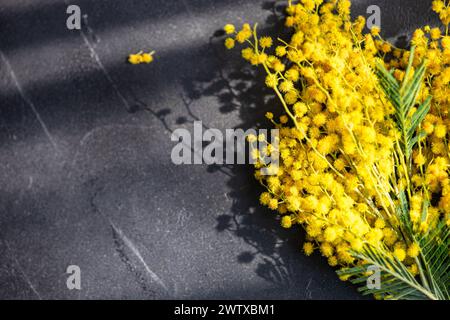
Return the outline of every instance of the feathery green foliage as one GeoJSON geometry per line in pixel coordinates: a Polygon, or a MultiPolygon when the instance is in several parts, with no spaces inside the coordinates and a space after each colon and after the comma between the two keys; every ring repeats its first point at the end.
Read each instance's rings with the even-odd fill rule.
{"type": "Polygon", "coordinates": [[[414,276],[408,268],[400,261],[396,258],[389,255],[388,251],[383,248],[374,248],[367,244],[362,252],[358,253],[354,252],[354,256],[365,261],[364,265],[348,269],[342,269],[337,272],[341,276],[352,276],[351,282],[358,285],[362,285],[358,290],[365,295],[374,295],[377,297],[385,299],[394,299],[423,300],[427,299],[436,300],[450,300],[450,257],[449,253],[450,241],[450,230],[447,225],[443,222],[427,235],[416,238],[411,229],[409,234],[421,249],[419,256],[415,259],[419,272],[419,276],[414,276]],[[369,266],[373,266],[380,271],[380,287],[376,288],[368,287],[369,277],[373,276],[369,271],[369,266]]]}
{"type": "Polygon", "coordinates": [[[405,156],[409,163],[411,159],[412,150],[415,145],[423,135],[422,133],[416,133],[419,126],[422,122],[430,109],[431,97],[428,97],[417,109],[414,114],[410,115],[411,110],[416,104],[418,95],[422,85],[426,70],[426,61],[423,61],[413,74],[412,68],[415,50],[414,46],[411,50],[408,67],[405,74],[403,82],[399,84],[392,74],[382,65],[378,63],[377,74],[381,87],[388,98],[396,110],[395,118],[398,129],[401,135],[400,144],[405,156]]]}
{"type": "MultiPolygon", "coordinates": [[[[351,268],[345,268],[338,271],[339,276],[351,277],[352,283],[363,285],[358,289],[365,295],[372,294],[383,299],[417,299],[450,300],[450,230],[444,221],[427,233],[422,235],[415,231],[409,213],[409,200],[405,191],[400,191],[398,195],[392,195],[398,199],[397,217],[399,222],[398,231],[408,244],[416,243],[420,248],[420,255],[414,259],[419,273],[416,277],[400,260],[390,254],[386,248],[376,248],[367,244],[361,252],[353,252],[354,257],[365,261],[364,265],[351,268]],[[374,266],[380,273],[380,287],[368,286],[373,275],[368,271],[369,266],[374,266]]],[[[400,134],[399,142],[400,148],[397,152],[399,157],[404,157],[404,163],[410,166],[413,148],[419,141],[423,134],[417,131],[430,109],[431,97],[429,97],[417,107],[416,111],[412,114],[411,109],[417,105],[417,98],[424,80],[426,69],[426,61],[422,62],[413,74],[412,68],[414,56],[414,48],[412,48],[408,65],[403,82],[399,84],[392,74],[382,64],[378,65],[377,73],[381,88],[395,109],[395,121],[400,134]]],[[[423,205],[423,211],[422,218],[426,218],[429,203],[427,199],[423,205]]]]}

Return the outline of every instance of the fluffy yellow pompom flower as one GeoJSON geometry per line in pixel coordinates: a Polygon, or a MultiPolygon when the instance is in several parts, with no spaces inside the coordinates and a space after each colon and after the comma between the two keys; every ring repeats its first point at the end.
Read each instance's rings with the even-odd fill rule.
{"type": "Polygon", "coordinates": [[[413,264],[409,269],[409,270],[413,276],[415,276],[419,274],[419,272],[418,268],[416,264],[413,264]]]}
{"type": "Polygon", "coordinates": [[[225,47],[228,49],[233,49],[235,46],[235,40],[231,38],[227,38],[225,41],[225,47]]]}
{"type": "Polygon", "coordinates": [[[329,227],[325,230],[324,235],[324,239],[328,242],[333,242],[338,236],[338,235],[335,228],[333,227],[329,227]]]}
{"type": "Polygon", "coordinates": [[[308,242],[304,243],[303,248],[303,252],[304,250],[305,255],[310,256],[314,251],[314,246],[311,242],[308,242]]]}
{"type": "Polygon", "coordinates": [[[281,115],[279,119],[281,124],[285,124],[288,123],[289,119],[288,116],[284,115],[282,117],[281,115]]]}
{"type": "Polygon", "coordinates": [[[334,256],[330,257],[328,260],[328,264],[333,267],[337,266],[338,264],[338,259],[334,256]]]}
{"type": "Polygon", "coordinates": [[[412,258],[416,258],[419,254],[420,252],[420,248],[418,244],[416,243],[414,243],[410,245],[407,251],[407,255],[412,258]]]}
{"type": "Polygon", "coordinates": [[[314,124],[319,127],[324,125],[326,123],[327,119],[326,115],[322,113],[320,113],[315,116],[314,115],[313,122],[314,124]]]}
{"type": "Polygon", "coordinates": [[[244,30],[239,31],[236,36],[236,41],[240,43],[244,43],[247,40],[252,36],[252,34],[250,30],[242,29],[244,30]]]}
{"type": "Polygon", "coordinates": [[[299,102],[295,104],[294,104],[293,108],[295,113],[298,117],[302,117],[308,110],[308,109],[305,103],[299,102]]]}
{"type": "Polygon", "coordinates": [[[441,36],[441,30],[438,28],[433,28],[432,30],[431,28],[430,35],[433,40],[438,40],[441,36]]]}
{"type": "Polygon", "coordinates": [[[286,47],[282,46],[278,46],[276,49],[276,55],[279,57],[283,57],[285,56],[287,52],[286,47]]]}
{"type": "Polygon", "coordinates": [[[375,223],[375,227],[379,229],[383,229],[385,226],[385,221],[382,219],[378,218],[375,223]]]}
{"type": "Polygon", "coordinates": [[[285,69],[285,65],[279,61],[275,61],[277,62],[273,63],[272,68],[273,66],[274,71],[279,72],[283,72],[285,69]]]}
{"type": "Polygon", "coordinates": [[[281,225],[282,227],[287,229],[292,227],[292,220],[291,216],[283,216],[281,220],[281,225]]]}
{"type": "Polygon", "coordinates": [[[229,35],[235,33],[235,26],[232,24],[228,24],[226,25],[225,25],[223,29],[224,29],[225,33],[229,35]]]}
{"type": "Polygon", "coordinates": [[[241,53],[242,57],[246,60],[249,61],[251,60],[254,54],[254,53],[253,49],[249,48],[246,48],[241,51],[241,53]]]}
{"type": "Polygon", "coordinates": [[[269,193],[267,192],[265,192],[261,194],[260,199],[260,203],[264,205],[266,205],[270,202],[271,198],[269,193]]]}
{"type": "Polygon", "coordinates": [[[142,63],[142,56],[139,54],[130,54],[128,58],[129,63],[133,64],[135,64],[133,65],[142,63]]]}
{"type": "Polygon", "coordinates": [[[142,62],[144,63],[148,63],[146,64],[153,62],[154,59],[152,54],[150,53],[143,53],[142,56],[142,62]]]}
{"type": "Polygon", "coordinates": [[[292,82],[288,80],[284,80],[280,85],[279,88],[281,92],[285,92],[285,93],[290,91],[294,89],[294,86],[292,82]]]}
{"type": "Polygon", "coordinates": [[[278,200],[276,199],[270,199],[269,204],[268,202],[268,207],[272,210],[276,210],[278,207],[278,200]]]}
{"type": "Polygon", "coordinates": [[[444,10],[445,6],[444,2],[441,0],[434,0],[432,3],[432,8],[436,13],[440,13],[444,10]]]}
{"type": "Polygon", "coordinates": [[[265,83],[266,83],[267,87],[272,88],[274,88],[278,86],[278,77],[274,74],[271,74],[267,75],[265,83]]]}
{"type": "Polygon", "coordinates": [[[379,27],[375,26],[371,28],[371,32],[372,36],[379,36],[380,32],[381,31],[379,27]]]}
{"type": "Polygon", "coordinates": [[[286,70],[285,77],[289,80],[295,82],[297,82],[299,79],[300,75],[298,70],[296,69],[291,69],[287,71],[286,70]]]}
{"type": "Polygon", "coordinates": [[[414,163],[418,166],[422,166],[426,163],[426,159],[423,155],[422,153],[418,153],[414,158],[414,163]]]}
{"type": "Polygon", "coordinates": [[[358,252],[362,250],[364,245],[364,242],[360,239],[355,239],[353,240],[352,240],[350,244],[352,249],[358,252]]]}
{"type": "Polygon", "coordinates": [[[434,133],[437,138],[441,138],[440,139],[445,137],[447,132],[447,127],[444,125],[436,125],[434,129],[434,133]]]}
{"type": "Polygon", "coordinates": [[[400,261],[404,261],[406,257],[406,253],[404,249],[402,248],[396,248],[393,253],[396,258],[400,261]]]}
{"type": "Polygon", "coordinates": [[[325,242],[320,247],[320,251],[322,252],[323,256],[327,257],[331,257],[333,255],[334,251],[334,247],[329,243],[325,242]]]}
{"type": "Polygon", "coordinates": [[[263,48],[270,48],[272,46],[273,42],[272,38],[270,37],[261,37],[259,41],[260,46],[263,48]]]}
{"type": "Polygon", "coordinates": [[[384,43],[381,48],[381,51],[384,53],[388,53],[392,51],[392,46],[388,43],[384,43]]]}

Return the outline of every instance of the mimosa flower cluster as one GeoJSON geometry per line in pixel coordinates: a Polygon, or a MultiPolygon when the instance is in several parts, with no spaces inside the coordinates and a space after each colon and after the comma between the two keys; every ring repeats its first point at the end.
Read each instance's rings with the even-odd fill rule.
{"type": "MultiPolygon", "coordinates": [[[[268,152],[280,152],[280,167],[276,176],[262,176],[257,170],[255,176],[267,190],[260,195],[260,203],[279,213],[282,227],[289,228],[297,224],[303,226],[307,234],[307,242],[303,244],[303,252],[309,256],[317,249],[327,260],[330,265],[350,269],[369,264],[359,254],[369,247],[380,252],[388,259],[401,263],[413,277],[420,277],[423,266],[418,258],[424,249],[417,240],[432,233],[442,224],[450,225],[450,181],[449,177],[450,151],[448,142],[450,126],[450,37],[448,33],[450,18],[450,1],[433,1],[433,10],[439,15],[443,25],[434,27],[426,26],[415,31],[411,43],[415,50],[407,50],[394,47],[380,36],[380,30],[374,27],[369,34],[364,32],[366,22],[364,16],[352,21],[350,14],[351,2],[347,0],[302,0],[296,3],[289,1],[286,10],[285,26],[291,30],[291,39],[277,39],[257,34],[257,25],[244,24],[241,29],[229,24],[223,29],[228,36],[224,45],[229,49],[243,44],[242,57],[253,65],[261,68],[266,74],[265,85],[273,89],[280,102],[281,110],[276,105],[266,116],[280,132],[279,149],[269,148],[268,152]],[[417,130],[417,137],[408,162],[408,154],[399,153],[403,133],[396,124],[396,109],[380,87],[380,81],[375,71],[378,63],[390,70],[400,84],[407,76],[413,76],[425,60],[426,74],[416,98],[416,104],[403,118],[408,123],[421,104],[432,98],[429,110],[417,130]],[[405,236],[403,231],[404,223],[398,212],[405,193],[412,236],[405,236]]],[[[352,274],[345,274],[340,277],[346,281],[352,274]]],[[[258,170],[263,164],[256,163],[258,170]]],[[[390,296],[380,294],[384,299],[390,296]]]]}
{"type": "Polygon", "coordinates": [[[154,61],[154,56],[155,52],[154,51],[147,53],[141,51],[135,54],[130,54],[128,58],[128,62],[131,64],[135,65],[138,64],[144,64],[142,63],[148,64],[154,61]]]}

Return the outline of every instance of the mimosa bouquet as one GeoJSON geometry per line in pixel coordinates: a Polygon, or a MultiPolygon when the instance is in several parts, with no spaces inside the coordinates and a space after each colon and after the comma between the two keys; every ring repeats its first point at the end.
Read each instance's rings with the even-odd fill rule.
{"type": "Polygon", "coordinates": [[[328,260],[329,266],[338,267],[339,278],[356,283],[363,294],[372,294],[379,299],[450,299],[450,281],[450,181],[449,176],[450,154],[449,142],[450,118],[450,37],[448,33],[450,18],[450,1],[433,1],[433,10],[440,15],[443,26],[433,28],[426,26],[413,32],[410,50],[397,48],[381,38],[379,28],[375,27],[368,33],[364,33],[365,18],[350,19],[350,0],[300,0],[287,2],[285,25],[291,32],[291,39],[274,38],[258,35],[256,25],[245,24],[239,31],[232,25],[226,25],[224,29],[228,36],[224,44],[230,49],[242,43],[242,57],[266,73],[265,83],[279,99],[279,104],[273,106],[276,117],[270,112],[265,115],[280,132],[278,143],[265,149],[265,153],[278,152],[280,159],[278,168],[266,168],[274,175],[262,176],[259,169],[266,164],[257,160],[255,178],[267,189],[260,197],[260,203],[279,213],[282,227],[303,226],[307,235],[307,242],[303,244],[304,254],[311,255],[316,249],[328,260]],[[379,285],[371,285],[375,272],[379,272],[379,285]]]}

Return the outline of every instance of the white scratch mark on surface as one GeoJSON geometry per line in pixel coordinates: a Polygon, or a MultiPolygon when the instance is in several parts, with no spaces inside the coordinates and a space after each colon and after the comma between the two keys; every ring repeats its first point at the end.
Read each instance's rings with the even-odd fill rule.
{"type": "Polygon", "coordinates": [[[41,296],[32,283],[29,278],[24,271],[16,256],[12,250],[11,249],[7,241],[5,239],[4,242],[14,261],[17,266],[20,273],[21,273],[22,277],[26,282],[33,292],[38,298],[39,300],[43,300],[41,296]]]}
{"type": "Polygon", "coordinates": [[[307,284],[306,289],[307,299],[312,299],[312,290],[311,292],[310,287],[312,283],[312,278],[310,278],[307,284]]]}
{"type": "Polygon", "coordinates": [[[111,226],[125,244],[133,253],[143,265],[146,271],[154,282],[155,282],[160,286],[168,293],[169,291],[167,287],[163,281],[158,277],[156,273],[151,270],[145,261],[137,248],[133,243],[122,231],[122,230],[115,226],[113,222],[109,219],[108,220],[111,226]]]}
{"type": "Polygon", "coordinates": [[[30,99],[25,93],[18,79],[7,58],[0,49],[0,55],[5,66],[10,76],[13,81],[16,88],[21,97],[30,108],[34,114],[36,118],[40,124],[45,134],[56,151],[58,152],[58,147],[49,131],[49,130],[44,122],[41,117],[34,104],[30,99]]]}
{"type": "MultiPolygon", "coordinates": [[[[131,110],[131,107],[127,100],[120,91],[118,86],[112,78],[102,62],[93,45],[92,45],[83,29],[81,29],[80,32],[82,38],[85,44],[88,48],[91,56],[99,67],[117,95],[124,105],[127,110],[131,110]]],[[[87,14],[84,17],[85,24],[88,29],[92,35],[94,34],[87,24],[87,14]]]]}
{"type": "MultiPolygon", "coordinates": [[[[117,95],[124,105],[127,110],[131,110],[130,105],[123,95],[105,67],[95,49],[91,42],[89,40],[86,34],[82,28],[80,34],[85,44],[88,48],[91,56],[95,61],[98,66],[99,67],[117,95]]],[[[101,39],[97,38],[92,29],[89,27],[87,19],[88,19],[88,15],[86,13],[83,17],[83,21],[86,28],[89,34],[93,37],[95,42],[98,43],[101,39]]],[[[64,2],[67,6],[71,4],[69,0],[64,0],[64,2]]]]}

